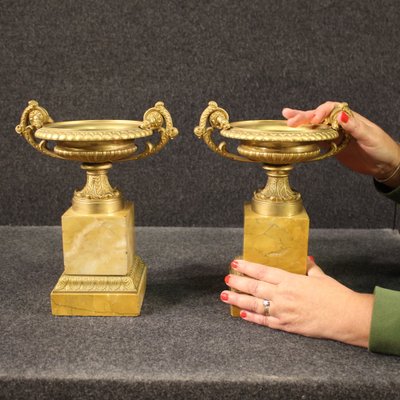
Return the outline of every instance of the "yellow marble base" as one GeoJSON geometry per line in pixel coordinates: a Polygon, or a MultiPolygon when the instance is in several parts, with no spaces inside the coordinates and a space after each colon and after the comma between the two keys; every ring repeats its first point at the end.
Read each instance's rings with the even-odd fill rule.
{"type": "Polygon", "coordinates": [[[302,212],[296,215],[288,217],[282,216],[265,216],[255,213],[251,208],[251,204],[245,204],[244,213],[244,230],[243,257],[245,260],[283,269],[290,272],[301,274],[306,274],[307,257],[308,253],[309,223],[309,218],[307,213],[304,208],[302,212]]]}
{"type": "Polygon", "coordinates": [[[66,211],[62,217],[62,230],[64,263],[65,273],[71,275],[126,275],[129,268],[132,264],[135,251],[134,238],[134,209],[132,203],[126,202],[125,209],[109,214],[84,214],[76,212],[71,208],[66,211]]]}
{"type": "Polygon", "coordinates": [[[123,276],[100,276],[70,275],[63,273],[54,289],[51,293],[51,306],[53,315],[64,316],[136,316],[140,315],[142,305],[146,287],[147,268],[143,261],[138,256],[134,256],[133,263],[129,269],[127,274],[123,276]]]}
{"type": "MultiPolygon", "coordinates": [[[[252,262],[280,268],[293,273],[306,274],[307,259],[308,253],[309,223],[309,218],[307,213],[304,208],[301,213],[290,217],[280,216],[265,216],[254,212],[251,207],[251,203],[246,203],[244,207],[244,228],[243,259],[252,262]]],[[[231,315],[235,317],[239,316],[240,310],[235,307],[231,307],[231,315]]]]}

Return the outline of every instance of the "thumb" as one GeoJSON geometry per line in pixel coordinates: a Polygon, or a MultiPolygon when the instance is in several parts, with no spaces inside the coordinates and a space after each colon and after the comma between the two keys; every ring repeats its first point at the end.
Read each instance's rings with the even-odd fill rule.
{"type": "Polygon", "coordinates": [[[315,264],[314,258],[313,256],[309,256],[307,260],[307,275],[310,276],[325,276],[325,274],[319,266],[315,264]]]}
{"type": "Polygon", "coordinates": [[[358,118],[358,114],[354,113],[351,117],[350,115],[343,111],[338,115],[337,119],[341,127],[355,139],[358,141],[368,140],[370,136],[370,127],[358,118]]]}

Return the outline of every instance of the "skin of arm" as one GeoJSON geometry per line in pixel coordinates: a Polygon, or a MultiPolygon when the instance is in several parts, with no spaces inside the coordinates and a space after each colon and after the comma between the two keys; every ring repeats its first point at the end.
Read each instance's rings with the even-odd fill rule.
{"type": "MultiPolygon", "coordinates": [[[[240,314],[244,320],[276,329],[311,337],[329,339],[363,347],[368,346],[374,298],[372,294],[357,293],[325,274],[315,263],[313,258],[309,257],[306,276],[291,273],[275,268],[240,260],[234,260],[230,266],[246,276],[229,275],[224,279],[228,286],[241,292],[223,291],[220,296],[223,302],[237,306],[242,310],[240,314]],[[270,300],[269,315],[265,315],[263,299],[270,300]]],[[[345,166],[353,171],[371,176],[378,180],[385,180],[385,185],[391,188],[400,186],[400,145],[378,126],[356,112],[351,116],[343,112],[338,117],[338,121],[342,128],[351,135],[350,144],[335,157],[345,166]]],[[[338,103],[329,101],[312,110],[307,111],[284,108],[282,113],[290,127],[308,123],[321,123],[331,112],[338,103]]]]}

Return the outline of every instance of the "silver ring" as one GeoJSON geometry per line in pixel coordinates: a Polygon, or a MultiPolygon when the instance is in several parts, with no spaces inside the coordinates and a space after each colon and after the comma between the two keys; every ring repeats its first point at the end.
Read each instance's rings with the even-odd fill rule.
{"type": "Polygon", "coordinates": [[[270,304],[271,304],[269,300],[265,299],[263,301],[264,310],[264,314],[267,316],[271,315],[270,314],[270,304]]]}

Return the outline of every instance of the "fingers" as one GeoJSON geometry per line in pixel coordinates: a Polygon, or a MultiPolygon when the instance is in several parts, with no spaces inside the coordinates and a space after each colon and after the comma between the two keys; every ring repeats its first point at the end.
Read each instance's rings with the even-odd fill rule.
{"type": "Polygon", "coordinates": [[[365,141],[374,136],[373,128],[368,124],[365,123],[362,116],[356,113],[353,113],[353,117],[344,112],[341,112],[338,116],[338,121],[342,128],[354,138],[358,141],[365,141]]]}
{"type": "Polygon", "coordinates": [[[247,293],[259,298],[264,299],[272,299],[275,291],[276,290],[276,286],[272,284],[258,280],[246,277],[235,275],[227,275],[225,278],[225,282],[228,286],[241,292],[247,293]]]}
{"type": "MultiPolygon", "coordinates": [[[[241,309],[248,310],[260,314],[265,314],[265,310],[262,299],[252,296],[246,294],[242,294],[231,291],[226,290],[221,293],[220,297],[222,301],[226,303],[237,307],[241,309]]],[[[274,306],[272,301],[269,309],[269,313],[272,317],[274,314],[274,306]]]]}
{"type": "Polygon", "coordinates": [[[292,117],[287,120],[287,125],[293,127],[295,127],[304,124],[310,123],[310,122],[314,116],[314,110],[311,110],[307,111],[302,111],[298,112],[295,116],[292,117]]]}
{"type": "Polygon", "coordinates": [[[359,139],[360,133],[360,129],[359,129],[361,124],[355,116],[351,117],[348,113],[342,112],[337,117],[339,123],[343,128],[344,129],[356,139],[359,139]]]}
{"type": "Polygon", "coordinates": [[[232,268],[248,276],[256,279],[273,284],[279,284],[287,276],[288,272],[278,268],[270,267],[260,264],[250,262],[243,260],[234,260],[231,264],[232,268]]]}
{"type": "Polygon", "coordinates": [[[267,326],[274,329],[282,329],[283,325],[278,318],[274,316],[274,306],[272,301],[271,303],[268,317],[264,313],[264,307],[261,300],[249,295],[241,294],[230,291],[223,291],[220,296],[222,301],[228,304],[236,306],[241,309],[240,316],[247,321],[262,325],[267,326]]]}
{"type": "Polygon", "coordinates": [[[319,106],[314,110],[310,110],[306,111],[293,109],[289,108],[284,108],[282,111],[282,115],[288,120],[286,125],[294,127],[304,124],[310,123],[317,124],[322,123],[325,118],[329,116],[335,106],[340,103],[336,102],[328,101],[319,106]]]}
{"type": "Polygon", "coordinates": [[[285,108],[282,110],[282,114],[286,119],[293,118],[295,116],[299,113],[303,112],[302,110],[298,110],[289,108],[285,108]]]}
{"type": "Polygon", "coordinates": [[[310,276],[325,276],[325,274],[320,267],[316,265],[314,258],[315,257],[309,256],[307,260],[307,275],[310,276]]]}
{"type": "Polygon", "coordinates": [[[325,118],[327,118],[338,103],[337,102],[327,101],[316,108],[315,111],[314,116],[310,122],[314,124],[318,124],[323,122],[325,118]]]}
{"type": "Polygon", "coordinates": [[[276,329],[284,330],[284,326],[280,321],[278,318],[271,316],[267,316],[260,314],[248,311],[242,310],[240,313],[240,315],[244,320],[269,327],[269,328],[276,329]]]}
{"type": "Polygon", "coordinates": [[[342,112],[338,115],[337,119],[342,128],[349,134],[359,143],[365,146],[370,147],[375,147],[382,142],[381,135],[378,134],[383,131],[364,117],[357,113],[353,111],[353,116],[348,115],[346,112],[342,112]]]}

